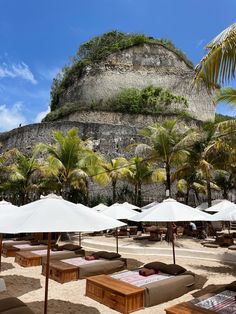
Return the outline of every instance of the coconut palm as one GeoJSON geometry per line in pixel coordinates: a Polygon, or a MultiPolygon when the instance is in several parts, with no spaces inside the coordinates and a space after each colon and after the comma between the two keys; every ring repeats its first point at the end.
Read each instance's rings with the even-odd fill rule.
{"type": "Polygon", "coordinates": [[[8,168],[10,172],[9,176],[9,180],[5,184],[5,188],[13,192],[19,196],[21,206],[29,201],[29,195],[31,191],[37,190],[40,177],[41,177],[41,167],[36,158],[35,154],[29,157],[17,150],[12,150],[13,162],[8,168]]]}
{"type": "Polygon", "coordinates": [[[54,131],[53,136],[55,141],[55,145],[40,144],[36,147],[38,151],[46,151],[48,155],[47,162],[44,168],[44,174],[55,179],[61,188],[62,192],[64,198],[68,199],[70,194],[71,188],[79,189],[83,189],[88,197],[88,178],[93,176],[95,182],[96,181],[100,180],[103,184],[105,175],[100,175],[103,169],[99,164],[102,158],[91,149],[91,141],[88,140],[84,141],[78,135],[78,130],[75,128],[71,128],[65,136],[59,131],[54,131]]]}
{"type": "Polygon", "coordinates": [[[149,145],[138,145],[135,152],[139,153],[143,149],[147,151],[147,158],[152,161],[157,163],[161,163],[165,170],[166,176],[166,190],[168,190],[171,197],[171,175],[173,168],[185,162],[189,153],[188,150],[196,134],[192,129],[186,126],[182,121],[182,124],[179,120],[175,119],[176,120],[167,120],[162,123],[163,124],[157,123],[153,125],[140,131],[139,134],[147,138],[149,145]]]}
{"type": "Polygon", "coordinates": [[[103,168],[104,168],[106,172],[109,177],[109,181],[111,182],[112,186],[112,202],[115,203],[116,201],[116,188],[118,180],[123,178],[127,173],[128,169],[124,166],[127,164],[127,160],[125,158],[121,157],[120,157],[116,159],[111,159],[110,162],[103,164],[103,168]]]}
{"type": "Polygon", "coordinates": [[[144,159],[142,157],[136,156],[129,160],[127,167],[128,170],[126,174],[127,181],[134,185],[135,191],[134,196],[135,194],[135,199],[134,201],[137,206],[141,207],[142,199],[142,185],[145,184],[150,184],[159,181],[163,180],[163,173],[162,173],[153,167],[150,162],[148,162],[144,159]]]}
{"type": "Polygon", "coordinates": [[[223,84],[235,78],[236,60],[236,22],[224,30],[211,41],[206,47],[209,51],[203,58],[200,62],[196,69],[196,76],[195,78],[198,83],[201,82],[205,83],[209,88],[215,88],[219,84],[223,84]]]}

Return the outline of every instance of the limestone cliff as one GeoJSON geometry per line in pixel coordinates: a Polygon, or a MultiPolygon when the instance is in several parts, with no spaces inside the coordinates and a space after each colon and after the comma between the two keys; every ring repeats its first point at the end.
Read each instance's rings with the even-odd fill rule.
{"type": "MultiPolygon", "coordinates": [[[[130,47],[109,55],[105,60],[85,67],[82,75],[75,76],[72,84],[61,94],[58,102],[58,106],[62,106],[67,103],[76,102],[80,102],[89,104],[94,101],[101,101],[109,98],[115,95],[121,90],[125,88],[133,88],[142,89],[151,85],[163,88],[168,89],[176,95],[184,96],[188,102],[188,107],[186,110],[195,118],[203,121],[214,120],[215,110],[215,106],[212,95],[203,87],[199,90],[193,87],[194,70],[177,54],[160,44],[148,43],[143,44],[130,47]]],[[[79,114],[77,114],[75,120],[80,122],[79,114]]],[[[175,109],[177,104],[172,104],[175,109]]]]}

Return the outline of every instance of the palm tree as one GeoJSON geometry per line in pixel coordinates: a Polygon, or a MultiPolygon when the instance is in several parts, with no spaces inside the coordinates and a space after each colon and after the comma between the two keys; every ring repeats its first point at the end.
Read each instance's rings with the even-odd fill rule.
{"type": "Polygon", "coordinates": [[[195,79],[197,83],[202,82],[206,84],[210,88],[216,88],[219,84],[223,84],[235,78],[236,60],[236,22],[224,30],[211,41],[206,47],[209,51],[200,62],[196,69],[196,74],[195,79]]]}
{"type": "Polygon", "coordinates": [[[103,168],[98,164],[102,160],[100,156],[94,152],[90,147],[91,142],[89,140],[85,141],[78,136],[78,130],[75,128],[71,128],[65,136],[59,131],[54,131],[53,136],[56,143],[54,145],[40,144],[36,147],[38,151],[46,151],[48,154],[47,163],[44,168],[44,172],[46,176],[56,179],[56,180],[61,187],[62,193],[64,198],[68,199],[72,188],[79,189],[84,189],[86,195],[86,199],[88,199],[88,178],[93,176],[94,181],[98,180],[103,181],[105,176],[101,175],[103,168]]]}
{"type": "Polygon", "coordinates": [[[121,157],[120,157],[116,159],[111,159],[110,162],[103,164],[103,167],[108,175],[112,185],[112,202],[115,203],[116,201],[116,188],[118,180],[125,176],[126,175],[128,170],[127,169],[125,166],[127,164],[127,160],[125,158],[121,157]]]}
{"type": "Polygon", "coordinates": [[[136,153],[137,152],[143,149],[147,151],[148,159],[154,161],[152,162],[160,163],[164,166],[166,175],[166,191],[168,190],[171,197],[171,175],[173,168],[181,164],[186,160],[189,153],[188,150],[191,144],[196,133],[194,132],[188,127],[183,123],[182,124],[176,119],[174,120],[168,120],[164,121],[162,125],[157,123],[151,126],[140,131],[139,134],[147,138],[149,142],[149,146],[145,145],[138,145],[136,149],[136,153]]]}
{"type": "Polygon", "coordinates": [[[159,181],[164,178],[163,177],[158,170],[154,169],[154,168],[151,164],[141,157],[137,156],[135,156],[129,160],[127,167],[128,170],[126,174],[126,177],[129,182],[134,185],[135,191],[135,199],[134,201],[137,206],[141,207],[142,199],[142,185],[145,184],[150,184],[159,181]]]}
{"type": "Polygon", "coordinates": [[[5,184],[6,188],[15,192],[16,190],[19,195],[21,205],[27,203],[29,200],[29,193],[37,189],[40,176],[41,176],[41,167],[36,158],[34,153],[30,158],[17,150],[12,151],[14,162],[7,168],[10,172],[9,179],[5,184]]]}

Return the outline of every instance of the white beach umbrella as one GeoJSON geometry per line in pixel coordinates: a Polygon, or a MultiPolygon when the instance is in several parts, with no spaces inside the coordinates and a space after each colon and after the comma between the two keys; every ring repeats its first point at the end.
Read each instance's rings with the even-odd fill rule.
{"type": "Polygon", "coordinates": [[[127,202],[125,202],[121,204],[124,208],[131,209],[139,209],[141,208],[137,206],[127,202]]]}
{"type": "MultiPolygon", "coordinates": [[[[131,219],[135,221],[156,222],[169,222],[192,221],[211,221],[211,215],[207,214],[189,206],[170,198],[168,198],[162,202],[152,207],[148,210],[140,213],[135,216],[131,219]]],[[[175,264],[175,258],[174,241],[172,236],[173,254],[173,260],[175,264]]]]}
{"type": "MultiPolygon", "coordinates": [[[[208,203],[206,202],[204,202],[202,203],[195,208],[201,210],[206,210],[208,207],[208,203]]],[[[212,201],[212,205],[215,205],[222,202],[224,200],[222,199],[217,199],[212,201]]]]}
{"type": "Polygon", "coordinates": [[[91,208],[93,209],[99,212],[100,212],[108,208],[108,206],[102,203],[101,203],[91,208]]]}
{"type": "Polygon", "coordinates": [[[221,211],[213,215],[212,216],[212,221],[236,221],[236,204],[234,204],[228,207],[228,208],[221,211]]]}
{"type": "Polygon", "coordinates": [[[102,214],[119,220],[128,220],[136,214],[137,214],[137,211],[134,210],[129,208],[130,207],[122,204],[116,203],[115,203],[103,211],[102,214]]]}
{"type": "Polygon", "coordinates": [[[155,201],[151,203],[146,205],[141,208],[142,211],[145,211],[158,204],[158,203],[159,202],[155,201]]]}
{"type": "MultiPolygon", "coordinates": [[[[115,203],[106,209],[102,211],[102,214],[115,219],[120,220],[128,220],[132,217],[137,214],[137,211],[134,210],[129,208],[131,206],[127,206],[123,204],[117,203],[115,203]]],[[[118,254],[118,233],[116,229],[116,251],[118,254]]]]}
{"type": "Polygon", "coordinates": [[[219,202],[210,207],[204,210],[207,212],[221,212],[225,210],[226,210],[233,205],[235,205],[235,209],[236,208],[236,204],[234,204],[234,203],[227,200],[221,200],[221,202],[219,202]]]}
{"type": "MultiPolygon", "coordinates": [[[[26,232],[48,232],[48,238],[47,261],[45,292],[45,300],[44,313],[47,313],[48,284],[49,270],[49,265],[51,241],[51,232],[71,232],[75,231],[84,232],[91,232],[98,231],[120,227],[125,225],[121,222],[102,215],[94,211],[89,210],[83,207],[65,200],[55,195],[49,195],[31,203],[21,206],[20,214],[16,215],[11,225],[11,233],[14,228],[15,233],[26,232]]],[[[7,219],[3,219],[3,225],[6,220],[7,219]]],[[[0,230],[1,232],[1,225],[0,230]]]]}

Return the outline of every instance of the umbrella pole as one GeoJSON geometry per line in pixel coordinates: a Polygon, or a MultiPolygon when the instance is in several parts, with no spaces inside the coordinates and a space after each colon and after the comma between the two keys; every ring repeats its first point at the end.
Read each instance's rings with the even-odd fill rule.
{"type": "Polygon", "coordinates": [[[0,273],[1,271],[1,265],[2,267],[1,262],[2,250],[2,246],[3,236],[1,232],[0,237],[0,273]]]}
{"type": "Polygon", "coordinates": [[[175,264],[176,263],[175,260],[175,250],[174,237],[172,239],[172,244],[173,258],[173,263],[175,264]]]}
{"type": "Polygon", "coordinates": [[[79,232],[79,246],[81,246],[81,232],[79,232]]]}
{"type": "Polygon", "coordinates": [[[118,253],[118,230],[116,227],[116,253],[118,253]]]}
{"type": "Polygon", "coordinates": [[[51,232],[49,232],[48,235],[48,239],[47,256],[46,271],[45,288],[45,293],[44,310],[44,314],[47,314],[48,295],[48,291],[49,275],[49,266],[50,258],[51,242],[51,232]]]}

